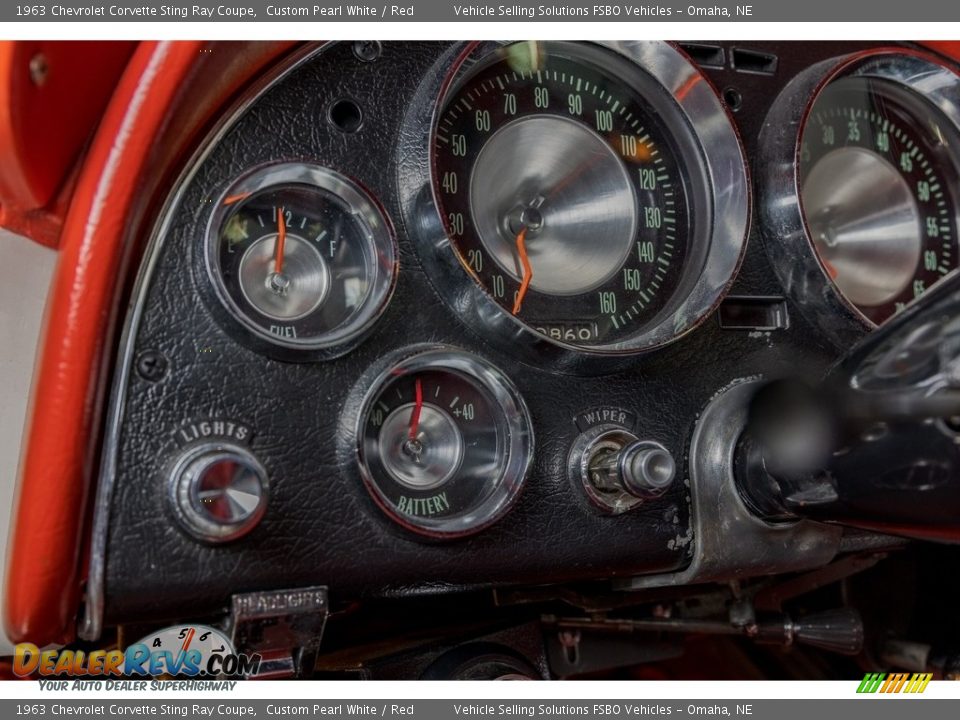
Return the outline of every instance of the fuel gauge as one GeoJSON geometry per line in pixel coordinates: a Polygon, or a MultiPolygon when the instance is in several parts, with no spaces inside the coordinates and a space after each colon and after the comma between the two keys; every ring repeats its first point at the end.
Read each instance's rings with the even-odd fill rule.
{"type": "Polygon", "coordinates": [[[343,353],[359,341],[385,307],[395,278],[396,254],[390,226],[374,201],[355,183],[332,170],[315,166],[287,163],[258,169],[233,185],[218,202],[207,238],[206,266],[218,298],[231,320],[238,323],[263,345],[331,356],[343,353]]]}
{"type": "Polygon", "coordinates": [[[499,370],[479,357],[444,347],[432,346],[407,351],[404,357],[394,358],[376,379],[365,398],[357,434],[360,472],[374,500],[392,519],[408,529],[433,537],[454,537],[474,533],[499,519],[509,508],[521,489],[532,456],[533,438],[527,407],[511,383],[499,370]]]}

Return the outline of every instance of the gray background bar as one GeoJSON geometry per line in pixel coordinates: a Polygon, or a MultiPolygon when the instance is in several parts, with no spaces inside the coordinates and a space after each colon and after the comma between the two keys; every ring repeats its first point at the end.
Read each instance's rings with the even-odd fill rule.
{"type": "Polygon", "coordinates": [[[810,0],[795,2],[788,0],[746,0],[742,3],[722,2],[596,2],[589,0],[515,0],[485,2],[476,0],[402,0],[392,3],[382,1],[350,3],[333,0],[241,0],[233,2],[201,1],[179,4],[174,0],[144,0],[113,3],[81,0],[63,0],[56,2],[3,3],[0,9],[0,22],[346,22],[618,22],[894,22],[960,22],[960,3],[952,0],[810,0]]]}
{"type": "MultiPolygon", "coordinates": [[[[403,700],[232,700],[227,696],[214,700],[147,699],[130,700],[120,699],[84,700],[49,698],[19,702],[11,700],[0,701],[0,716],[11,718],[27,715],[35,717],[202,717],[214,719],[291,718],[342,720],[369,717],[388,720],[441,720],[506,718],[510,720],[568,720],[572,718],[603,720],[630,718],[676,718],[729,716],[762,720],[809,720],[813,718],[830,718],[884,720],[938,720],[957,716],[958,701],[928,699],[920,695],[856,696],[856,681],[850,683],[851,700],[728,700],[716,701],[672,699],[610,700],[403,700]],[[372,712],[349,712],[348,706],[367,708],[372,712]],[[472,706],[487,712],[463,712],[464,706],[472,706]]],[[[636,683],[639,695],[644,684],[636,683]]]]}

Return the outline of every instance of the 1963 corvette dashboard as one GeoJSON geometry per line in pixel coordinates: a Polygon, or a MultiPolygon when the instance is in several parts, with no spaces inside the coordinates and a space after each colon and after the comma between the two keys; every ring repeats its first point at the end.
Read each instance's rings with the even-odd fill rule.
{"type": "MultiPolygon", "coordinates": [[[[641,676],[842,677],[860,667],[916,666],[950,675],[960,658],[951,610],[959,588],[933,568],[957,558],[950,548],[917,539],[956,540],[957,470],[953,308],[960,199],[960,75],[944,48],[879,43],[443,42],[344,42],[292,49],[262,68],[205,123],[191,154],[169,163],[169,182],[143,199],[141,231],[128,239],[112,296],[124,304],[104,359],[102,429],[93,431],[89,520],[83,529],[78,637],[89,645],[178,622],[222,624],[237,640],[279,656],[275,670],[313,677],[566,677],[630,671],[641,676]],[[705,637],[735,660],[706,672],[705,637]],[[271,608],[269,624],[250,607],[271,608]]],[[[8,603],[8,633],[28,611],[8,603]]],[[[240,55],[238,47],[212,45],[205,52],[240,55]]]]}

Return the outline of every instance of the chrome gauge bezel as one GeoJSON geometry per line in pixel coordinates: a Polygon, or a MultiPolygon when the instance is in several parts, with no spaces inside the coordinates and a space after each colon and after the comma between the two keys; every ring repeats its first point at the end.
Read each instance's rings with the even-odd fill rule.
{"type": "Polygon", "coordinates": [[[507,43],[499,42],[455,44],[442,56],[417,90],[398,146],[399,188],[404,216],[424,269],[446,302],[469,327],[510,353],[519,355],[526,361],[561,371],[580,372],[623,366],[624,360],[673,342],[700,324],[717,306],[734,279],[745,250],[751,214],[751,196],[745,154],[730,115],[710,83],[683,53],[669,43],[632,41],[588,43],[629,61],[638,71],[647,74],[668,93],[699,155],[696,159],[704,172],[703,184],[710,215],[704,223],[707,248],[684,273],[667,307],[626,341],[606,345],[580,346],[546,337],[506,311],[489,296],[461,265],[440,219],[433,181],[433,133],[447,95],[474,66],[507,43]]]}
{"type": "Polygon", "coordinates": [[[354,348],[363,340],[386,309],[395,286],[398,273],[398,251],[393,227],[387,214],[364,188],[343,174],[323,166],[297,162],[279,162],[260,166],[247,171],[222,192],[208,221],[203,241],[206,278],[229,323],[242,331],[245,338],[252,341],[255,348],[270,352],[280,352],[285,359],[324,360],[341,356],[354,348]],[[370,281],[365,295],[357,310],[339,326],[319,336],[302,339],[282,337],[269,332],[252,320],[230,295],[223,283],[218,252],[219,231],[232,209],[224,200],[231,197],[249,195],[271,188],[286,185],[299,185],[315,188],[334,196],[345,205],[364,234],[363,254],[370,281]]]}
{"type": "Polygon", "coordinates": [[[475,534],[487,528],[503,517],[519,497],[532,465],[535,444],[533,426],[527,405],[513,382],[498,368],[480,356],[446,345],[423,344],[406,347],[387,355],[361,376],[345,406],[344,416],[344,434],[350,444],[348,457],[373,501],[396,525],[417,535],[438,540],[448,540],[475,534]],[[502,438],[503,460],[493,489],[478,505],[470,507],[468,512],[436,519],[415,517],[401,513],[384,493],[370,469],[364,446],[365,430],[370,414],[387,384],[399,375],[422,372],[429,370],[443,370],[458,374],[483,389],[498,410],[504,434],[502,438]]]}
{"type": "Polygon", "coordinates": [[[816,248],[804,213],[800,182],[801,150],[807,121],[823,92],[836,80],[852,77],[863,77],[884,80],[916,96],[943,117],[960,133],[960,74],[932,54],[904,48],[880,48],[832,58],[809,67],[792,79],[774,102],[764,124],[760,137],[759,213],[765,249],[781,284],[806,316],[840,348],[845,348],[876,327],[839,289],[831,278],[816,248]]]}

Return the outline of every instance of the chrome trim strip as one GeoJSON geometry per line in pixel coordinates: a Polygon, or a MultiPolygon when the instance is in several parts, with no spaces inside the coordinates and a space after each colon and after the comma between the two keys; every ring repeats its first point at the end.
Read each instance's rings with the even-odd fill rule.
{"type": "Polygon", "coordinates": [[[93,641],[99,639],[102,631],[105,594],[104,587],[108,528],[113,492],[116,480],[120,430],[125,410],[125,393],[133,363],[133,353],[145,300],[163,245],[163,240],[173,219],[173,210],[178,206],[189,183],[218,142],[249,107],[274,85],[324,49],[325,44],[308,46],[296,51],[251,86],[243,96],[223,115],[221,120],[199,147],[175,183],[154,225],[130,298],[118,347],[118,359],[110,394],[93,517],[88,575],[85,591],[83,615],[78,628],[78,635],[82,640],[93,641]]]}

